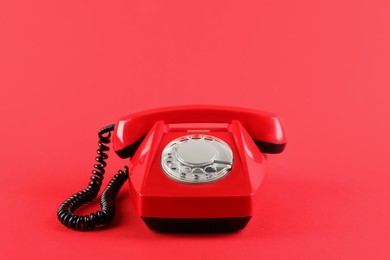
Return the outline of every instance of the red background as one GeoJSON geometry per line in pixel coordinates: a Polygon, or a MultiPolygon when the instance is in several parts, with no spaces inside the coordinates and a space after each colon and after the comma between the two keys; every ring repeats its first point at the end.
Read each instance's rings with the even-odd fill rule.
{"type": "MultiPolygon", "coordinates": [[[[22,1],[0,1],[0,64],[1,208],[0,255],[2,259],[17,259],[37,257],[62,259],[77,258],[98,259],[104,257],[127,259],[160,258],[183,259],[236,258],[303,259],[390,259],[389,158],[388,147],[390,143],[389,103],[390,89],[390,2],[386,0],[274,1],[22,1]],[[157,234],[147,229],[131,208],[127,185],[120,193],[116,218],[110,228],[89,233],[77,232],[65,228],[56,220],[56,209],[63,199],[86,185],[94,160],[98,129],[126,114],[151,108],[186,104],[210,104],[248,107],[277,113],[285,124],[289,140],[284,154],[270,156],[268,173],[259,191],[260,199],[254,216],[246,229],[236,234],[216,235],[189,235],[157,234]]],[[[111,156],[108,176],[127,162],[111,156]]]]}

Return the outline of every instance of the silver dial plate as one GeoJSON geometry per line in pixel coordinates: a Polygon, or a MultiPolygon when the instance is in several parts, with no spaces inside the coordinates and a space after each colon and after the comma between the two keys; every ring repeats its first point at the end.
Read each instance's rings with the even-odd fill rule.
{"type": "Polygon", "coordinates": [[[233,163],[233,154],[229,145],[215,136],[195,134],[197,135],[189,135],[178,138],[169,143],[164,149],[161,156],[161,166],[165,174],[169,177],[177,181],[187,183],[205,183],[218,180],[226,175],[231,170],[233,163]]]}

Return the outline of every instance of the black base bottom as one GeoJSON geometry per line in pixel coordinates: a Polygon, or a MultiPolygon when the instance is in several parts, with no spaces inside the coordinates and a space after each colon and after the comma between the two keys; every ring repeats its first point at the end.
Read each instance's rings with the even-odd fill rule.
{"type": "Polygon", "coordinates": [[[160,232],[183,233],[204,233],[227,232],[232,232],[237,231],[244,228],[249,221],[251,217],[249,216],[247,217],[223,218],[162,218],[142,217],[143,220],[150,229],[160,232]]]}

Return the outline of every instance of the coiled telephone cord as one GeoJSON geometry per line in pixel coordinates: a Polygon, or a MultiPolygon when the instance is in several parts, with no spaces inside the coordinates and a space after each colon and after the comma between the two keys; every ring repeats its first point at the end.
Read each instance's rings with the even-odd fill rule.
{"type": "Polygon", "coordinates": [[[101,195],[100,204],[101,210],[87,215],[81,216],[74,213],[79,207],[92,200],[98,195],[104,176],[106,164],[105,160],[109,157],[106,153],[110,148],[106,145],[111,142],[110,137],[116,125],[109,125],[102,128],[98,133],[99,140],[96,161],[98,162],[94,166],[88,187],[74,194],[62,203],[58,209],[57,214],[59,220],[62,224],[71,229],[83,231],[92,229],[98,226],[107,224],[112,221],[115,213],[115,207],[114,200],[120,189],[128,178],[128,167],[124,166],[124,171],[120,170],[118,172],[111,180],[101,195]]]}

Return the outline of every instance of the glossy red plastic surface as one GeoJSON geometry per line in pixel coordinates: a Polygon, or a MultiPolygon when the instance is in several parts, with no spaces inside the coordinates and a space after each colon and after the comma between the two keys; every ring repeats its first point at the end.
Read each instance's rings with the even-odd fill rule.
{"type": "Polygon", "coordinates": [[[276,115],[272,113],[247,109],[222,106],[212,106],[202,105],[200,106],[181,106],[158,109],[132,114],[121,118],[117,124],[116,129],[116,134],[113,138],[113,146],[116,151],[124,149],[138,140],[146,134],[152,127],[156,121],[163,120],[166,124],[177,123],[229,123],[233,120],[239,120],[253,138],[262,141],[275,144],[285,144],[286,140],[282,126],[276,115]]]}
{"type": "MultiPolygon", "coordinates": [[[[162,121],[158,121],[146,137],[131,161],[130,166],[130,189],[132,202],[140,216],[145,217],[176,218],[207,218],[240,217],[252,216],[252,198],[261,182],[264,175],[264,158],[247,132],[238,121],[234,121],[223,129],[218,125],[215,129],[210,127],[207,135],[215,136],[225,141],[232,149],[234,160],[232,170],[224,177],[217,181],[201,184],[195,184],[181,183],[173,180],[164,174],[160,165],[160,155],[167,144],[178,137],[190,134],[205,133],[201,131],[182,132],[178,131],[169,131],[171,128],[162,121]]],[[[190,124],[188,128],[193,129],[190,124]]]]}

